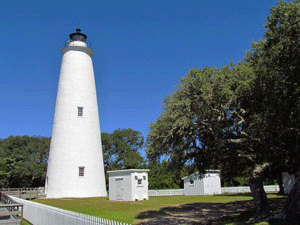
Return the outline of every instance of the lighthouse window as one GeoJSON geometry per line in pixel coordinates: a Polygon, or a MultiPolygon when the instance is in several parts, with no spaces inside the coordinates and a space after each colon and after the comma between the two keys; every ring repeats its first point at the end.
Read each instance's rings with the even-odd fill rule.
{"type": "Polygon", "coordinates": [[[83,107],[78,107],[78,116],[83,116],[83,107]]]}
{"type": "Polygon", "coordinates": [[[84,171],[85,167],[79,167],[79,176],[84,176],[84,171]]]}

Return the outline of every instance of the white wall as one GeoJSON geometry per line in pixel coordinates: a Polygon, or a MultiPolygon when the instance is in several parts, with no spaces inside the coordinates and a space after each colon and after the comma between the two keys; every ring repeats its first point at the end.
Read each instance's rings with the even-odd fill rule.
{"type": "Polygon", "coordinates": [[[86,47],[79,40],[80,44],[71,41],[68,46],[62,50],[63,56],[61,67],[52,133],[45,189],[47,198],[80,197],[98,197],[107,195],[106,191],[101,140],[97,99],[92,58],[92,50],[86,47]],[[85,167],[84,176],[79,176],[79,167],[85,167]],[[78,116],[78,107],[83,107],[83,116],[78,116]]]}
{"type": "Polygon", "coordinates": [[[148,171],[150,170],[144,169],[130,169],[127,170],[108,171],[109,177],[109,199],[112,200],[130,201],[141,200],[148,200],[148,171]],[[141,182],[139,185],[139,181],[141,182]]]}
{"type": "Polygon", "coordinates": [[[109,177],[109,200],[114,200],[131,201],[132,197],[131,179],[131,175],[129,171],[128,173],[122,173],[110,174],[109,177]]]}
{"type": "Polygon", "coordinates": [[[204,187],[204,195],[213,195],[220,194],[222,193],[221,188],[221,182],[220,177],[218,173],[209,173],[208,175],[207,173],[203,179],[204,187]]]}
{"type": "Polygon", "coordinates": [[[200,179],[199,176],[191,175],[193,176],[190,176],[186,179],[184,179],[184,195],[204,195],[204,184],[203,179],[200,179]],[[194,183],[192,185],[190,182],[192,179],[194,183]]]}
{"type": "Polygon", "coordinates": [[[131,174],[132,184],[132,201],[137,200],[148,200],[148,173],[146,172],[136,172],[131,174]],[[137,183],[140,181],[138,180],[141,180],[141,184],[137,183]],[[137,176],[137,180],[136,178],[137,176]],[[144,179],[145,178],[147,179],[144,179]]]}
{"type": "Polygon", "coordinates": [[[221,182],[220,180],[219,171],[208,171],[207,173],[202,176],[204,177],[200,177],[198,173],[193,174],[189,176],[182,178],[184,181],[184,194],[187,195],[208,195],[221,194],[221,182]],[[193,180],[194,184],[191,184],[190,180],[193,180]]]}

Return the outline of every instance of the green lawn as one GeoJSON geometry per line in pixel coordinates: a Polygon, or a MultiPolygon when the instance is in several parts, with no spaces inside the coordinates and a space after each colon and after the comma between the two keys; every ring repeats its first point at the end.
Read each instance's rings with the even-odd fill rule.
{"type": "Polygon", "coordinates": [[[31,224],[26,221],[24,219],[22,222],[22,225],[29,225],[31,224]]]}
{"type": "MultiPolygon", "coordinates": [[[[224,195],[220,196],[183,196],[161,197],[151,197],[146,201],[129,202],[109,201],[108,198],[92,198],[74,199],[70,198],[62,199],[37,199],[33,201],[61,208],[78,212],[104,218],[119,221],[130,223],[137,223],[149,219],[153,216],[160,216],[166,214],[164,213],[179,214],[178,209],[182,210],[185,212],[189,212],[193,206],[197,207],[201,204],[205,204],[206,207],[215,206],[228,208],[232,203],[237,202],[251,204],[252,197],[248,195],[224,195]],[[191,208],[185,209],[187,206],[191,208]]],[[[268,198],[279,198],[275,195],[269,195],[268,198]]],[[[238,218],[240,215],[234,215],[234,218],[238,218]]],[[[230,225],[235,223],[226,223],[230,225]]],[[[229,221],[231,221],[229,217],[229,221]]]]}

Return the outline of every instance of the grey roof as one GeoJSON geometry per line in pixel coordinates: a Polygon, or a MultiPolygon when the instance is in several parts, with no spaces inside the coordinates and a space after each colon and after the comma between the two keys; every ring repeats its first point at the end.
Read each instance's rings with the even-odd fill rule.
{"type": "MultiPolygon", "coordinates": [[[[204,171],[206,172],[204,174],[219,173],[220,173],[220,170],[214,169],[209,169],[204,171]]],[[[194,176],[198,176],[199,174],[199,172],[195,172],[195,173],[189,175],[182,178],[181,179],[183,180],[188,179],[194,176]]]]}
{"type": "Polygon", "coordinates": [[[121,170],[107,171],[107,173],[116,173],[129,172],[133,172],[131,173],[136,172],[147,172],[151,170],[149,169],[124,169],[126,170],[121,170]]]}

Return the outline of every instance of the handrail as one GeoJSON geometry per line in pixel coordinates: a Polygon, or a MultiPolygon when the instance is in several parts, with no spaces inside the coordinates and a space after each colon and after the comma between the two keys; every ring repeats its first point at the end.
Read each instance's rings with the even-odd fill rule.
{"type": "Polygon", "coordinates": [[[3,193],[5,193],[11,196],[13,196],[21,198],[31,199],[35,198],[44,197],[45,195],[45,189],[41,187],[37,187],[39,188],[1,188],[0,191],[3,193]]]}
{"type": "Polygon", "coordinates": [[[0,205],[0,209],[5,208],[6,208],[7,211],[3,210],[0,211],[0,216],[2,217],[6,217],[10,218],[19,219],[20,221],[20,225],[22,225],[23,215],[23,204],[18,203],[7,194],[2,192],[0,192],[1,198],[0,196],[1,203],[4,203],[4,205],[0,205]]]}

